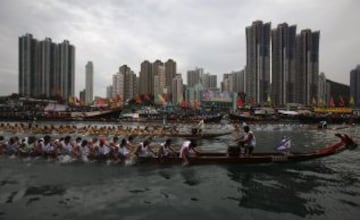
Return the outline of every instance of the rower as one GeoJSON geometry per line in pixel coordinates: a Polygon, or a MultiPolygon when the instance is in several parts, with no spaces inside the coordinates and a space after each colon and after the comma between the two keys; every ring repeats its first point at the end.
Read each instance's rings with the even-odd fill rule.
{"type": "Polygon", "coordinates": [[[122,139],[122,140],[119,147],[118,148],[118,155],[121,160],[127,159],[129,157],[130,153],[129,149],[127,147],[127,143],[126,139],[122,139]]]}
{"type": "Polygon", "coordinates": [[[168,157],[172,155],[175,155],[176,153],[171,147],[171,139],[167,139],[164,143],[161,144],[158,152],[158,156],[159,158],[168,157]]]}
{"type": "Polygon", "coordinates": [[[155,153],[151,150],[150,145],[150,141],[151,140],[147,139],[145,141],[139,144],[135,153],[137,157],[154,157],[155,153]]]}
{"type": "Polygon", "coordinates": [[[196,142],[193,140],[190,141],[188,140],[184,142],[179,152],[179,157],[183,159],[184,160],[184,164],[182,165],[188,165],[190,161],[189,162],[189,158],[191,151],[195,153],[195,154],[199,154],[200,152],[195,149],[197,146],[196,142]]]}
{"type": "Polygon", "coordinates": [[[198,123],[198,127],[197,134],[198,134],[202,135],[203,129],[204,131],[205,123],[204,125],[204,120],[203,119],[199,121],[201,122],[198,123]]]}
{"type": "Polygon", "coordinates": [[[61,153],[64,155],[68,155],[72,154],[73,148],[73,144],[71,142],[71,138],[70,136],[66,136],[62,142],[61,143],[61,153]]]}
{"type": "Polygon", "coordinates": [[[239,139],[239,144],[242,144],[244,146],[245,150],[245,156],[250,156],[252,154],[253,150],[256,145],[256,140],[255,136],[251,130],[250,129],[248,125],[245,125],[243,128],[245,133],[244,137],[240,140],[239,139]]]}
{"type": "Polygon", "coordinates": [[[107,146],[106,141],[106,137],[105,139],[104,137],[100,139],[99,144],[98,151],[98,155],[103,159],[107,159],[109,157],[110,153],[110,148],[107,146]]]}

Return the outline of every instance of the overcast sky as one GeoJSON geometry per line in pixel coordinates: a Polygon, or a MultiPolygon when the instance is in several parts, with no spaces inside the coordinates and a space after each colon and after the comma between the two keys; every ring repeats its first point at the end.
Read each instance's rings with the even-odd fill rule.
{"type": "Polygon", "coordinates": [[[360,63],[360,30],[359,26],[360,16],[360,1],[356,0],[246,0],[101,0],[80,0],[76,1],[66,0],[0,0],[0,96],[18,91],[18,37],[26,33],[32,33],[34,37],[41,40],[48,36],[55,42],[61,42],[67,38],[76,48],[76,96],[85,85],[85,65],[88,60],[94,61],[94,73],[95,95],[105,96],[106,86],[111,84],[111,77],[121,65],[127,64],[138,74],[141,62],[145,60],[154,61],[158,59],[165,61],[170,57],[178,63],[178,72],[182,73],[185,81],[186,70],[202,66],[206,72],[218,75],[218,82],[222,80],[222,74],[243,68],[246,63],[245,27],[250,25],[255,20],[261,20],[272,23],[272,28],[285,21],[290,25],[296,24],[298,33],[303,29],[320,30],[320,71],[325,73],[328,78],[349,85],[349,72],[360,63]]]}

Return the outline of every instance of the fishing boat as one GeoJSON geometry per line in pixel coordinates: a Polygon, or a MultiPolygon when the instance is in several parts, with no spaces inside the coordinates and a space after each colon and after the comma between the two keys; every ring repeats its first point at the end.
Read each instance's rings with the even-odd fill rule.
{"type": "MultiPolygon", "coordinates": [[[[357,147],[357,145],[352,138],[347,135],[336,134],[337,137],[339,137],[339,141],[335,143],[329,145],[323,148],[318,149],[311,152],[285,152],[254,153],[250,156],[244,156],[237,154],[229,156],[228,152],[206,152],[198,154],[196,157],[189,157],[190,164],[251,164],[274,163],[282,163],[297,162],[311,160],[328,156],[336,154],[341,152],[347,149],[353,149],[357,147]]],[[[142,163],[161,164],[183,164],[183,159],[176,157],[168,157],[166,158],[138,158],[137,163],[142,164],[142,163]]]]}

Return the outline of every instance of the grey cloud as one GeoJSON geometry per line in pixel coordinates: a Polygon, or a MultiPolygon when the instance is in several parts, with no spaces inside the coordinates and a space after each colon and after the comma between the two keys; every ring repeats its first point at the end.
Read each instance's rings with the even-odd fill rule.
{"type": "Polygon", "coordinates": [[[19,0],[1,0],[0,5],[0,68],[1,80],[6,76],[11,82],[0,81],[1,95],[17,91],[17,70],[18,36],[30,31],[38,40],[50,36],[56,43],[67,39],[76,46],[76,92],[84,88],[84,74],[86,61],[91,60],[95,63],[95,95],[105,95],[105,87],[111,83],[111,75],[117,71],[120,65],[127,64],[137,73],[143,60],[149,60],[173,58],[178,62],[179,70],[186,79],[186,70],[199,66],[211,73],[219,75],[219,81],[222,73],[242,69],[246,62],[245,27],[255,20],[271,21],[273,28],[279,23],[297,24],[298,30],[308,28],[321,31],[320,52],[320,71],[324,71],[329,78],[345,83],[349,82],[349,71],[357,65],[360,59],[357,23],[360,18],[358,11],[359,5],[358,1],[346,0],[342,1],[332,0],[299,0],[295,1],[279,0],[270,1],[266,0],[248,1],[228,0],[224,1],[212,0],[185,0],[181,1],[171,0],[144,0],[140,1],[126,0],[112,0],[104,1],[90,0],[84,1],[62,0],[39,0],[35,1],[19,0]]]}

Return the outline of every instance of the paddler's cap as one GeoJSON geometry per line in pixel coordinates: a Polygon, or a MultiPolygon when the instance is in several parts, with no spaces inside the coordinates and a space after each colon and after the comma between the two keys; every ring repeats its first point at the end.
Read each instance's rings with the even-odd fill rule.
{"type": "Polygon", "coordinates": [[[100,144],[105,144],[106,140],[106,138],[104,137],[100,139],[100,144]]]}

